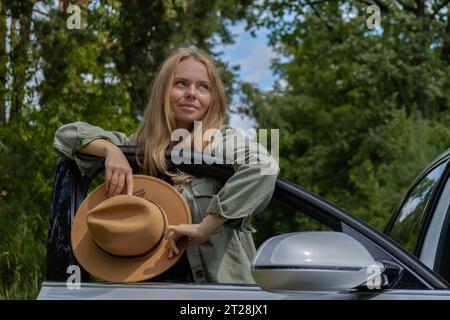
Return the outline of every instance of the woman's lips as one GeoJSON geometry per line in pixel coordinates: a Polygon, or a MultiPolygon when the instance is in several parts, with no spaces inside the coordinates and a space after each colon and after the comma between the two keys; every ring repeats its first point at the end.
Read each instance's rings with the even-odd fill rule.
{"type": "Polygon", "coordinates": [[[179,106],[184,109],[186,110],[193,111],[197,110],[197,107],[193,106],[195,105],[189,104],[180,104],[179,106]]]}

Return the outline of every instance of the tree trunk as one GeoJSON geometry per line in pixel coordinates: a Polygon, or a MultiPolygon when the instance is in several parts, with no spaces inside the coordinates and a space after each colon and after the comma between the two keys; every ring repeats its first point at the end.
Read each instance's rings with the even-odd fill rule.
{"type": "Polygon", "coordinates": [[[70,4],[70,1],[68,0],[60,0],[59,5],[60,12],[61,11],[66,12],[67,9],[70,4]]]}
{"type": "MultiPolygon", "coordinates": [[[[416,96],[417,108],[418,110],[424,118],[428,118],[432,116],[432,112],[430,109],[430,98],[425,92],[424,82],[421,83],[417,89],[416,96]]],[[[426,48],[427,45],[425,40],[426,34],[428,27],[425,14],[425,5],[424,0],[416,0],[416,16],[419,21],[421,25],[420,31],[420,40],[422,48],[426,48]]],[[[422,52],[419,52],[415,63],[418,67],[422,65],[426,62],[424,56],[422,52]]]]}
{"type": "MultiPolygon", "coordinates": [[[[440,58],[443,64],[443,67],[447,69],[450,64],[450,10],[447,14],[447,22],[445,32],[444,34],[443,45],[441,52],[440,58]]],[[[437,104],[437,112],[439,113],[444,111],[447,110],[448,99],[445,97],[443,97],[438,99],[437,104]]]]}
{"type": "Polygon", "coordinates": [[[16,20],[12,18],[11,35],[11,56],[12,78],[13,76],[12,84],[11,107],[10,122],[16,122],[20,121],[22,114],[22,108],[25,96],[26,80],[26,75],[28,64],[28,51],[31,20],[31,10],[29,15],[22,15],[20,18],[20,25],[19,30],[16,30],[16,20]]]}
{"type": "Polygon", "coordinates": [[[7,57],[6,50],[7,36],[6,29],[7,31],[6,24],[6,8],[4,4],[0,1],[0,126],[4,126],[6,123],[6,113],[7,91],[6,87],[7,83],[7,57]]]}

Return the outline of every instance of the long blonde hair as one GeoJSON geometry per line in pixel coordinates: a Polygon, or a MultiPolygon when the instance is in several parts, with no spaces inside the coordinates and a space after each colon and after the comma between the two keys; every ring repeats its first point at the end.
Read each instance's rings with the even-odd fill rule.
{"type": "MultiPolygon", "coordinates": [[[[165,153],[171,142],[171,134],[176,128],[176,123],[174,114],[170,106],[170,89],[172,85],[177,65],[183,60],[191,57],[204,64],[211,82],[211,103],[202,121],[202,128],[203,132],[209,129],[217,129],[222,126],[225,118],[227,104],[225,91],[217,70],[211,57],[202,50],[194,47],[182,48],[175,51],[163,62],[155,79],[154,80],[149,101],[144,112],[143,119],[137,131],[136,140],[137,149],[136,156],[136,160],[140,167],[143,168],[145,174],[155,176],[159,173],[165,173],[172,177],[173,182],[177,182],[177,177],[183,179],[183,173],[174,174],[169,172],[165,157],[165,153]],[[142,163],[139,158],[139,154],[144,154],[144,162],[142,163]]],[[[198,144],[194,143],[195,151],[202,151],[207,145],[203,142],[201,146],[202,150],[198,150],[198,144]]]]}

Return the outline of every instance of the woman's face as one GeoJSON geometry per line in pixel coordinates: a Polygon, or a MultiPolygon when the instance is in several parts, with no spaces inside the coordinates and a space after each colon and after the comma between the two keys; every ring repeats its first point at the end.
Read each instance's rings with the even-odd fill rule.
{"type": "Polygon", "coordinates": [[[211,80],[209,79],[205,65],[191,57],[183,60],[177,65],[172,85],[170,89],[170,104],[175,116],[177,128],[191,129],[194,121],[202,120],[208,109],[211,103],[211,80]]]}

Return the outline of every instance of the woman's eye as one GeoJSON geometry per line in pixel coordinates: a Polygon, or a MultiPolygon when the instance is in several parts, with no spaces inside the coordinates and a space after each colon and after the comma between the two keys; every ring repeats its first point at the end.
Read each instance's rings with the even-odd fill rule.
{"type": "Polygon", "coordinates": [[[181,80],[180,80],[176,82],[176,85],[180,85],[185,86],[187,85],[185,81],[181,80]]]}
{"type": "Polygon", "coordinates": [[[209,86],[205,84],[201,84],[200,87],[202,90],[209,90],[209,86]]]}

